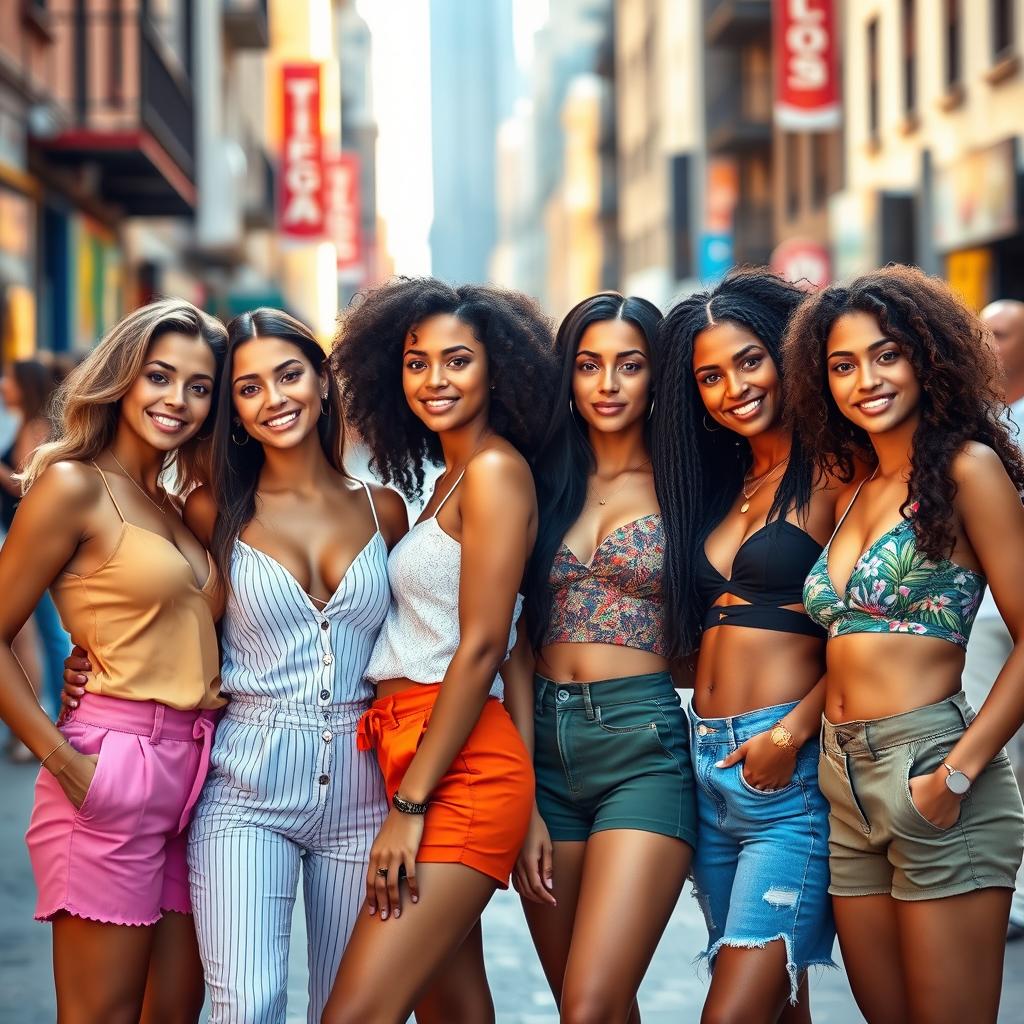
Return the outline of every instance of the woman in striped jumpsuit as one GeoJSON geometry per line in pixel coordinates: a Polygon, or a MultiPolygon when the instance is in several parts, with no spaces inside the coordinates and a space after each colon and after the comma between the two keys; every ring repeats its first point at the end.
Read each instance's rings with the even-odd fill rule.
{"type": "Polygon", "coordinates": [[[284,1024],[292,908],[301,867],[309,948],[309,1022],[318,1022],[365,891],[365,867],[370,846],[387,813],[383,784],[373,753],[356,750],[355,725],[374,697],[363,672],[390,601],[387,567],[388,548],[407,530],[406,507],[394,491],[355,482],[342,469],[339,397],[321,348],[305,327],[282,312],[260,309],[232,320],[213,443],[212,487],[194,491],[186,503],[186,521],[210,548],[229,586],[222,628],[222,692],[231,699],[218,728],[208,779],[192,820],[189,847],[191,894],[214,1024],[284,1024]]]}

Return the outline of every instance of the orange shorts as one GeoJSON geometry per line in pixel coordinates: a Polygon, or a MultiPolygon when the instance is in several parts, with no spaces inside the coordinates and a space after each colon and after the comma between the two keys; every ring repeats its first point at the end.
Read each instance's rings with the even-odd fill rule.
{"type": "MultiPolygon", "coordinates": [[[[528,829],[534,800],[534,775],[531,761],[517,729],[500,701],[489,697],[467,741],[450,768],[432,792],[417,861],[429,863],[463,863],[495,879],[505,889],[528,829]]],[[[425,732],[441,684],[415,685],[374,702],[359,720],[357,742],[360,750],[375,749],[389,799],[397,792],[425,732]]]]}

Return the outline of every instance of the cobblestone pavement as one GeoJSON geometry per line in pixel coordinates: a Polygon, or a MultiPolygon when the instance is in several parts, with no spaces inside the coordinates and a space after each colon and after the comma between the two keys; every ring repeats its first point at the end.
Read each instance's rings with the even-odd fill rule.
{"type": "MultiPolygon", "coordinates": [[[[31,921],[34,889],[22,838],[31,802],[35,767],[15,767],[0,759],[0,1015],[0,1024],[48,1024],[54,1017],[48,929],[31,921]]],[[[488,972],[495,999],[498,1024],[555,1024],[557,1017],[514,892],[498,893],[483,918],[488,972]]],[[[703,925],[693,900],[684,891],[639,995],[644,1024],[697,1024],[707,982],[690,962],[704,944],[703,925]]],[[[812,1006],[815,1024],[854,1024],[861,1021],[842,971],[825,971],[812,974],[812,1006]]],[[[1024,941],[1008,946],[1000,1024],[1020,1024],[1024,1019],[1024,941]]],[[[297,911],[292,948],[288,1024],[305,1023],[305,941],[301,911],[297,911]]]]}

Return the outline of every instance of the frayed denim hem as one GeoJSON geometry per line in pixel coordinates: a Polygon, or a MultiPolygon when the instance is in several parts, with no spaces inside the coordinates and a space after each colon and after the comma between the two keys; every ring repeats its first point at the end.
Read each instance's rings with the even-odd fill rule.
{"type": "Polygon", "coordinates": [[[790,1005],[796,1005],[800,979],[810,966],[815,966],[838,969],[838,965],[830,957],[826,959],[811,960],[801,964],[794,963],[791,937],[784,933],[780,933],[764,939],[740,939],[725,937],[721,938],[708,949],[698,955],[693,961],[694,965],[704,962],[709,976],[713,973],[715,959],[718,952],[723,946],[742,949],[763,949],[770,943],[780,939],[784,942],[786,953],[786,968],[790,983],[790,1005]]]}

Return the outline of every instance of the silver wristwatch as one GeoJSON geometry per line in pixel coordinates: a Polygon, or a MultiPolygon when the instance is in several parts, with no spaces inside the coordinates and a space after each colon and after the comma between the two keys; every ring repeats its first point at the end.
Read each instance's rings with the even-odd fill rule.
{"type": "Polygon", "coordinates": [[[948,789],[953,793],[959,796],[965,795],[971,789],[971,781],[966,774],[943,761],[942,765],[948,772],[945,782],[948,789]]]}

